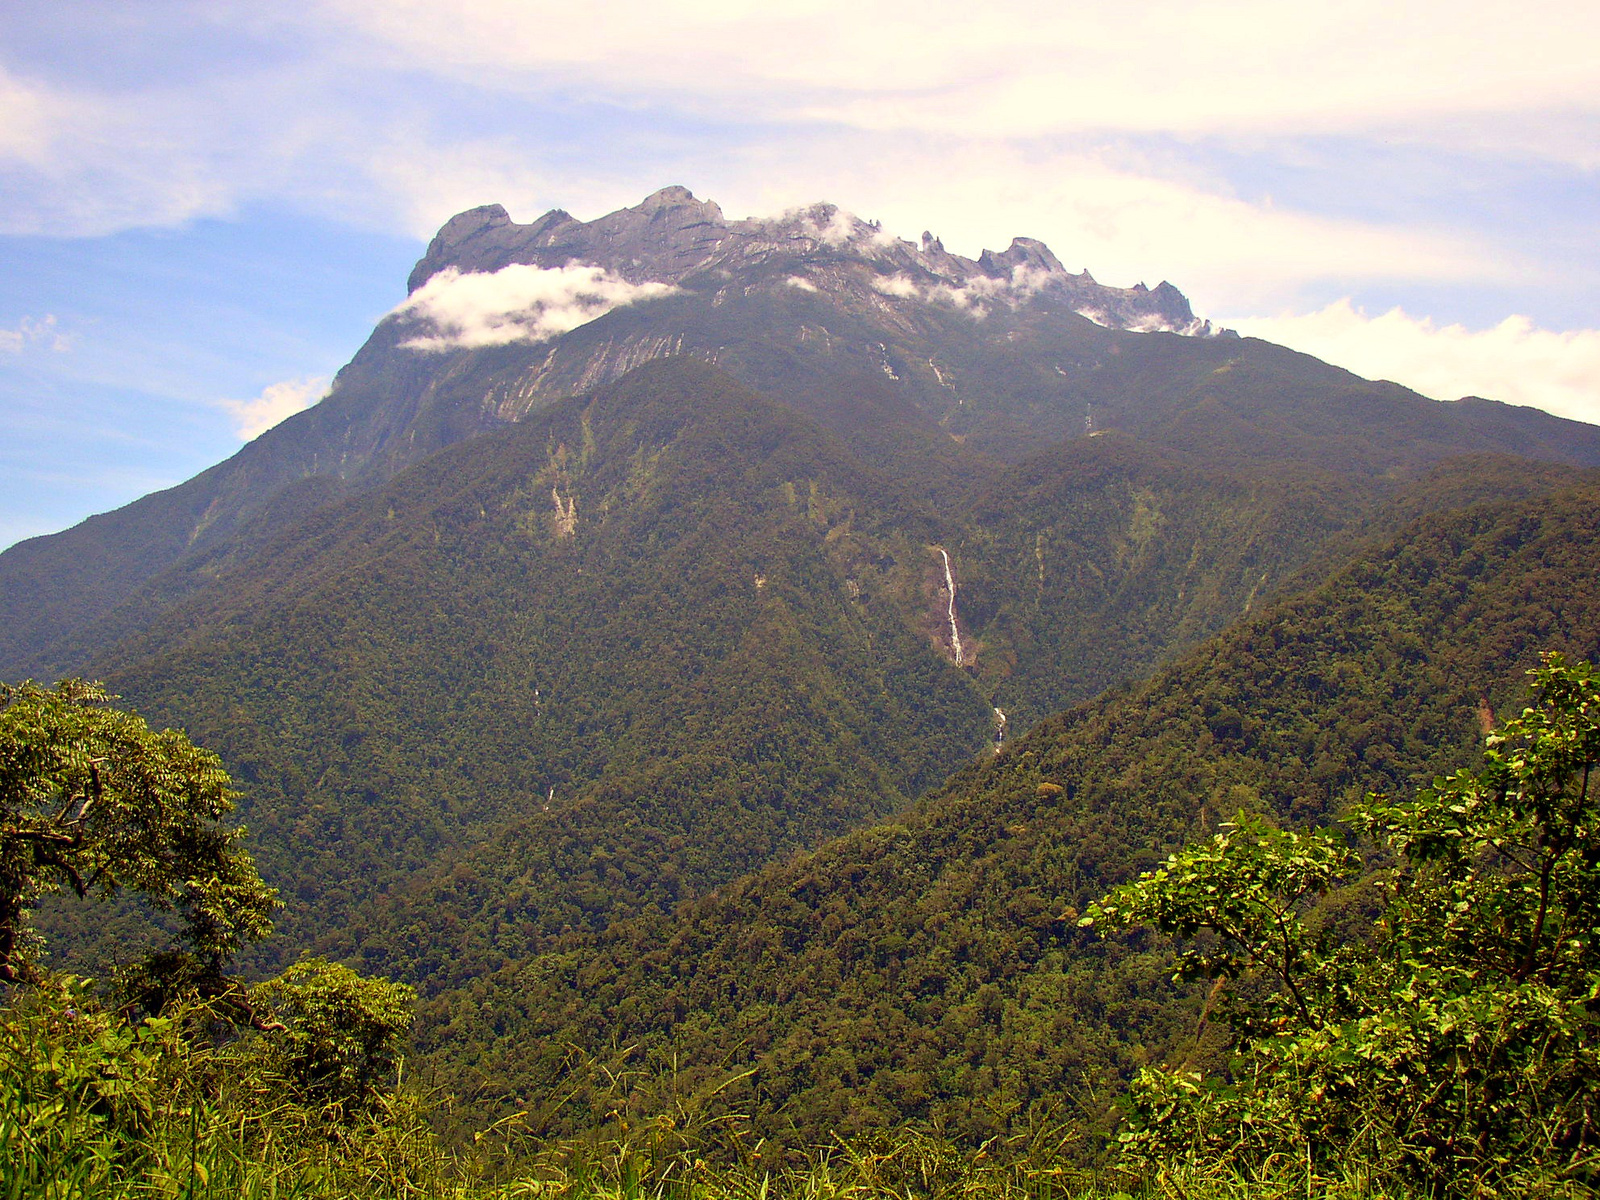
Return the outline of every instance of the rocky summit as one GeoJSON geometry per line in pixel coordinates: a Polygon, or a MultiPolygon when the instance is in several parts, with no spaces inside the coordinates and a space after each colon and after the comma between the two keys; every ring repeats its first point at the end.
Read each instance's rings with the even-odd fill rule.
{"type": "Polygon", "coordinates": [[[820,203],[775,217],[728,221],[715,201],[700,201],[685,187],[673,186],[657,191],[638,204],[585,223],[556,208],[528,224],[514,223],[500,204],[478,207],[453,217],[439,232],[408,280],[413,292],[442,270],[489,274],[520,263],[555,269],[572,264],[598,265],[633,284],[655,281],[677,284],[706,271],[724,276],[727,289],[754,286],[775,265],[798,273],[772,283],[794,287],[867,288],[888,299],[936,298],[959,308],[985,307],[1046,293],[1092,321],[1114,328],[1207,335],[1215,332],[1208,322],[1196,319],[1186,298],[1170,283],[1121,289],[1098,284],[1086,270],[1078,275],[1067,271],[1049,247],[1033,238],[1017,237],[1004,252],[985,250],[976,261],[946,251],[938,238],[926,231],[917,246],[830,203],[820,203]]]}

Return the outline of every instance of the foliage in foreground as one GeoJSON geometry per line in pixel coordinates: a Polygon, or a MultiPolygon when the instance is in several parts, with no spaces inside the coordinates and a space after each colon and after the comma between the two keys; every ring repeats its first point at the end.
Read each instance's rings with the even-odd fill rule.
{"type": "Polygon", "coordinates": [[[233,807],[232,783],[216,757],[175,730],[153,731],[138,716],[113,709],[100,686],[70,679],[47,689],[32,683],[0,687],[0,997],[0,1197],[156,1195],[294,1195],[279,1182],[319,1178],[351,1161],[381,1170],[385,1144],[419,1124],[385,1086],[411,1019],[412,989],[308,958],[252,990],[226,972],[234,953],[269,932],[276,893],[261,881],[237,831],[218,823],[233,807]],[[110,987],[41,971],[28,909],[37,898],[68,887],[83,898],[109,899],[126,890],[182,918],[175,943],[121,969],[110,987]]]}
{"type": "MultiPolygon", "coordinates": [[[[734,1160],[718,1161],[703,1152],[706,1130],[658,1122],[603,1140],[526,1143],[512,1120],[482,1133],[466,1148],[442,1149],[429,1124],[429,1102],[401,1088],[392,1072],[359,1112],[316,1102],[262,1046],[260,1033],[219,1043],[206,1005],[184,1006],[169,1016],[130,1023],[98,1008],[82,980],[50,979],[0,1014],[0,1197],[58,1200],[211,1200],[215,1198],[453,1200],[779,1200],[902,1200],[1131,1200],[1132,1196],[1200,1200],[1274,1200],[1311,1194],[1334,1199],[1413,1195],[1401,1185],[1355,1169],[1306,1171],[1298,1162],[1279,1163],[1248,1178],[1222,1164],[1180,1167],[1154,1174],[1141,1184],[1062,1169],[1046,1140],[971,1148],[907,1130],[836,1142],[784,1167],[769,1167],[756,1145],[734,1160]]],[[[339,981],[336,976],[319,982],[324,993],[339,981]]]]}
{"type": "Polygon", "coordinates": [[[365,1180],[381,1188],[387,1172],[402,1180],[432,1145],[414,1105],[393,1093],[394,1047],[410,1021],[408,988],[362,978],[336,965],[309,960],[250,997],[265,1029],[237,1031],[234,1004],[189,999],[170,1005],[164,1015],[133,1018],[103,1004],[92,982],[68,976],[47,977],[16,995],[0,1015],[0,1197],[48,1197],[321,1195],[310,1187],[321,1179],[365,1180]]]}
{"type": "Polygon", "coordinates": [[[1142,925],[1195,940],[1178,962],[1180,974],[1217,980],[1213,996],[1235,1029],[1239,1056],[1228,1080],[1147,1069],[1133,1082],[1130,1127],[1121,1137],[1126,1162],[1147,1172],[1221,1162],[1250,1174],[1300,1159],[1314,1171],[1342,1161],[1362,1161],[1438,1194],[1532,1194],[1537,1186],[1587,1186],[1600,1177],[1600,895],[1600,801],[1590,775],[1600,760],[1600,671],[1550,653],[1533,673],[1535,704],[1490,737],[1483,768],[1437,779],[1409,805],[1373,796],[1345,818],[1352,837],[1338,831],[1284,832],[1242,816],[1211,840],[1172,856],[1164,867],[1110,893],[1083,918],[1087,924],[1142,925]]]}
{"type": "Polygon", "coordinates": [[[107,694],[99,684],[67,679],[48,689],[31,682],[0,686],[0,984],[25,981],[34,975],[36,946],[28,911],[41,897],[69,888],[79,896],[106,899],[131,890],[159,910],[176,910],[183,922],[180,941],[132,968],[126,982],[146,1007],[155,1010],[175,991],[200,989],[215,995],[237,991],[223,975],[224,966],[246,944],[270,933],[277,892],[263,883],[241,841],[244,831],[219,825],[237,797],[218,757],[175,730],[154,731],[138,716],[109,707],[107,694]]]}

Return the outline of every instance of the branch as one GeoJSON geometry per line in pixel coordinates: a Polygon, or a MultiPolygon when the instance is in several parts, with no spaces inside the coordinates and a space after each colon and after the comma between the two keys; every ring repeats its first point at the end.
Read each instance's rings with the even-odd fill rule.
{"type": "Polygon", "coordinates": [[[73,834],[65,834],[50,830],[17,830],[9,830],[2,836],[12,839],[52,844],[73,845],[81,843],[82,838],[81,831],[73,834]]]}
{"type": "Polygon", "coordinates": [[[1523,962],[1513,977],[1519,981],[1524,981],[1532,974],[1537,963],[1537,955],[1549,909],[1551,876],[1558,862],[1570,846],[1569,842],[1547,850],[1545,859],[1539,874],[1540,903],[1538,912],[1523,962]]]}
{"type": "Polygon", "coordinates": [[[81,899],[86,897],[88,890],[77,870],[69,863],[57,861],[54,865],[67,875],[76,895],[81,899]]]}
{"type": "Polygon", "coordinates": [[[1283,948],[1283,957],[1280,973],[1303,1020],[1314,1029],[1322,1029],[1322,1023],[1313,1017],[1298,986],[1295,982],[1291,971],[1292,951],[1287,922],[1279,921],[1279,935],[1283,948]]]}

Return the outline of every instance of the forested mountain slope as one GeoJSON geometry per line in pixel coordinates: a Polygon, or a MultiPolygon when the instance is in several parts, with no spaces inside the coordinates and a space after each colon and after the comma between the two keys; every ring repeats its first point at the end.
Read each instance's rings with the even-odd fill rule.
{"type": "MultiPolygon", "coordinates": [[[[262,867],[287,891],[284,954],[325,932],[350,929],[354,905],[512,816],[539,816],[523,852],[536,881],[521,916],[533,937],[677,899],[893,809],[940,779],[992,736],[990,707],[896,608],[901,593],[919,598],[939,524],[920,502],[855,459],[838,439],[693,362],[644,371],[595,398],[554,407],[538,420],[443,453],[379,490],[322,512],[94,666],[153,719],[181,723],[220,751],[239,781],[262,867]],[[874,553],[873,595],[852,592],[830,553],[874,553]]],[[[453,954],[450,931],[431,924],[413,951],[417,970],[453,954]]]]}
{"type": "MultiPolygon", "coordinates": [[[[683,357],[645,366],[592,396],[550,406],[515,426],[451,447],[371,491],[328,504],[236,556],[211,560],[203,585],[130,623],[135,634],[93,657],[98,631],[83,644],[88,667],[154,720],[180,726],[220,752],[242,787],[256,855],[287,901],[263,967],[312,947],[440,992],[541,952],[565,935],[678,904],[742,873],[902,808],[958,765],[1051,712],[1134,676],[1239,617],[1336,544],[1409,511],[1505,490],[1539,491],[1582,473],[1559,465],[1482,459],[1415,478],[1374,480],[1318,469],[1200,461],[1114,432],[1053,447],[1020,464],[968,475],[962,463],[881,464],[793,409],[754,395],[717,369],[683,357]]],[[[139,933],[128,923],[96,926],[128,954],[139,933]]],[[[63,953],[79,942],[55,925],[63,953]]]]}
{"type": "Polygon", "coordinates": [[[495,205],[463,214],[445,225],[413,275],[414,297],[382,321],[323,399],[189,482],[0,554],[0,677],[81,669],[87,649],[106,650],[325,503],[375,487],[442,448],[521,420],[663,357],[695,357],[852,439],[863,459],[896,470],[925,467],[930,490],[947,474],[982,476],[992,456],[1019,462],[1047,443],[1117,429],[1147,443],[1205,457],[1280,462],[1372,477],[1460,453],[1495,452],[1600,466],[1600,430],[1484,400],[1442,405],[1391,384],[1373,383],[1269,343],[1215,335],[1172,286],[1115,288],[1067,271],[1046,246],[1024,239],[973,260],[949,253],[931,236],[914,246],[826,204],[767,220],[733,221],[679,187],[664,189],[634,207],[585,223],[558,211],[520,226],[495,205]],[[452,324],[460,293],[496,271],[524,272],[507,283],[527,291],[489,333],[452,324]],[[540,297],[558,292],[593,319],[545,325],[540,297]]]}
{"type": "Polygon", "coordinates": [[[936,794],[897,818],[739,880],[675,915],[630,921],[433,1001],[424,1040],[435,1070],[487,1104],[535,1105],[579,1049],[633,1081],[627,1088],[578,1086],[555,1122],[587,1126],[617,1107],[635,1120],[755,1068],[708,1102],[714,1111],[751,1114],[756,1133],[792,1146],[913,1119],[974,1140],[1103,1101],[1138,1064],[1193,1055],[1197,1000],[1166,982],[1163,946],[1139,936],[1106,940],[1077,928],[1077,914],[1104,891],[1242,809],[1285,822],[1320,822],[1372,788],[1404,795],[1433,774],[1471,761],[1491,715],[1521,697],[1522,673],[1547,648],[1589,658],[1600,652],[1600,493],[1591,485],[1539,500],[1488,504],[1422,519],[1394,541],[1364,553],[1320,587],[1234,627],[1150,679],[1050,719],[997,755],[974,761],[936,794]]]}
{"type": "MultiPolygon", "coordinates": [[[[278,936],[246,967],[269,969],[311,948],[415,984],[463,1037],[450,1070],[480,1058],[494,1081],[534,1079],[543,1067],[502,1037],[665,1037],[668,1012],[695,1019],[688,1061],[766,1054],[757,1103],[815,1133],[848,1108],[858,1122],[920,1113],[980,1129],[975,1096],[1008,1095],[1006,1029],[1043,1029],[1008,980],[1059,957],[1058,991],[1114,1014],[1125,1039],[1063,1030],[1016,1096],[1038,1100],[1084,1063],[1112,1075],[1161,1042],[1171,994],[1151,960],[1127,958],[1128,987],[1101,984],[1064,950],[1060,907],[1190,827],[1189,795],[1097,792],[1184,736],[1152,724],[1090,783],[1018,784],[1043,816],[959,817],[961,790],[1019,777],[1017,736],[1048,715],[1147,674],[1420,514],[1496,497],[1524,499],[1572,484],[1600,459],[1600,429],[1482,400],[1446,405],[1196,321],[1175,288],[1106,288],[1027,240],[974,260],[896,239],[829,206],[737,223],[679,188],[590,223],[556,213],[524,227],[489,208],[451,221],[418,266],[412,299],[384,319],[324,400],[185,485],[0,555],[0,674],[99,675],[144,715],[218,750],[236,779],[260,868],[284,893],[278,936]],[[930,830],[922,867],[898,863],[899,832],[838,844],[816,862],[856,863],[854,845],[881,847],[845,925],[784,927],[750,873],[894,814],[998,746],[907,827],[930,830]],[[681,996],[642,971],[660,924],[720,886],[756,899],[724,928],[715,903],[694,920],[681,996]],[[908,994],[844,956],[881,921],[953,965],[908,994]],[[824,1004],[787,974],[782,955],[728,932],[748,917],[840,983],[824,1004]],[[462,323],[455,287],[534,287],[489,333],[462,323]],[[557,1025],[513,1021],[500,985],[531,961],[561,986],[536,1001],[557,1025]],[[996,828],[1043,876],[1031,883],[984,875],[996,828]],[[544,295],[574,282],[582,322],[546,329],[544,295]],[[968,879],[976,920],[936,939],[920,904],[955,914],[968,879]],[[787,997],[805,994],[819,1025],[792,1025],[787,997]],[[871,1030],[903,1030],[913,1068],[871,1030]],[[717,1007],[733,955],[750,968],[717,1007]]],[[[1308,761],[1264,783],[1238,765],[1265,692],[1217,705],[1187,767],[1283,802],[1303,771],[1324,791],[1362,784],[1389,761],[1315,741],[1308,761]]],[[[1374,721],[1429,693],[1414,673],[1456,644],[1396,581],[1388,639],[1417,624],[1424,647],[1370,672],[1396,695],[1374,721]]],[[[45,917],[63,965],[136,954],[139,913],[85,923],[65,905],[45,917]]],[[[1387,751],[1401,773],[1461,739],[1438,713],[1387,751]]],[[[1195,694],[1187,676],[1169,674],[1140,701],[1093,711],[1156,722],[1166,693],[1195,694]]],[[[1332,737],[1348,695],[1330,682],[1306,718],[1332,737]]]]}

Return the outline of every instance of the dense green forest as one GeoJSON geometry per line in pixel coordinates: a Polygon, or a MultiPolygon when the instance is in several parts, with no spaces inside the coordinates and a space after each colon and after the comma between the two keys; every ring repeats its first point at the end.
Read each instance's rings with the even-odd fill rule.
{"type": "Polygon", "coordinates": [[[992,712],[896,606],[854,594],[827,556],[841,542],[875,551],[874,581],[920,605],[933,518],[806,421],[688,364],[643,375],[609,395],[446,453],[390,488],[337,509],[163,621],[96,670],[158,720],[178,722],[221,752],[247,790],[245,808],[264,866],[298,902],[283,922],[290,947],[316,942],[344,954],[360,943],[374,968],[451,983],[482,965],[473,944],[425,917],[420,937],[404,924],[381,929],[354,907],[453,848],[492,839],[509,818],[538,820],[522,844],[500,960],[621,911],[662,908],[779,855],[883,815],[932,785],[991,737],[992,712]]]}
{"type": "MultiPolygon", "coordinates": [[[[1435,774],[1471,762],[1489,716],[1515,704],[1525,671],[1546,648],[1591,655],[1600,643],[1596,493],[1589,487],[1539,501],[1485,505],[1421,520],[1396,541],[1367,552],[1319,587],[1223,634],[1148,681],[1046,721],[1024,738],[958,772],[944,788],[895,819],[735,882],[671,918],[640,919],[516,966],[425,1006],[421,1043],[460,1092],[522,1108],[527,1082],[553,1078],[574,1045],[615,1071],[614,1054],[640,1072],[631,1100],[646,1115],[679,1088],[705,1086],[755,1069],[721,1093],[730,1111],[747,1111],[761,1136],[800,1147],[839,1133],[919,1122],[973,1142],[1014,1132],[1076,1103],[1089,1126],[1136,1068],[1190,1055],[1199,996],[1168,981],[1168,949],[1142,935],[1100,940],[1077,928],[1077,915],[1106,890],[1242,811],[1286,824],[1322,823],[1372,790],[1404,795],[1435,774]]],[[[579,1088],[555,1126],[603,1121],[615,1098],[579,1088]]]]}
{"type": "MultiPolygon", "coordinates": [[[[276,939],[244,950],[247,971],[276,973],[306,948],[418,986],[425,995],[415,1068],[460,1100],[443,1125],[458,1134],[525,1108],[545,1136],[577,1136],[627,1112],[644,1120],[737,1076],[707,1104],[783,1153],[912,1123],[965,1146],[1065,1125],[1081,1154],[1109,1129],[1109,1103],[1139,1068],[1221,1048],[1189,1045],[1198,999],[1168,978],[1165,946],[1140,935],[1103,942],[1077,930],[1072,917],[1105,889],[1242,808],[1294,822],[1323,820],[1370,788],[1400,789],[1469,757],[1483,706],[1499,706],[1537,649],[1593,647],[1591,493],[1578,469],[1483,456],[1384,479],[1187,459],[1114,434],[1057,447],[988,478],[950,477],[938,512],[908,478],[864,462],[836,435],[691,363],[646,369],[615,388],[442,453],[376,491],[323,508],[258,554],[219,564],[215,582],[126,643],[100,671],[156,721],[181,723],[234,771],[257,857],[286,900],[276,939]],[[1252,610],[1263,613],[1150,679],[995,745],[994,707],[1010,709],[1010,729],[1139,673],[1252,610]],[[951,554],[963,663],[954,664],[939,549],[951,554]]],[[[99,970],[159,936],[126,902],[87,935],[71,903],[41,913],[61,964],[99,970]]]]}
{"type": "MultiPolygon", "coordinates": [[[[1437,780],[1412,805],[1377,798],[1350,810],[1368,829],[1385,829],[1394,858],[1327,833],[1278,832],[1274,825],[1317,825],[1359,787],[1395,787],[1480,741],[1496,707],[1515,711],[1515,683],[1485,664],[1486,647],[1524,660],[1534,642],[1596,644],[1592,488],[1536,502],[1485,506],[1421,523],[1309,594],[1221,637],[1144,687],[1080,707],[963,774],[898,823],[837,842],[689,908],[664,929],[646,919],[572,948],[589,959],[564,988],[587,993],[604,1025],[589,1028],[594,1053],[565,1040],[565,1071],[522,1071],[521,1110],[476,1130],[462,1124],[481,1112],[394,1070],[407,992],[311,959],[250,989],[204,988],[197,996],[138,988],[143,972],[123,973],[107,991],[30,967],[0,1016],[0,1179],[14,1195],[1144,1196],[1589,1195],[1593,1072],[1584,1003],[1593,986],[1591,768],[1600,763],[1600,675],[1547,656],[1532,706],[1500,725],[1482,770],[1437,780]],[[1223,1039],[1192,1034],[1196,1008],[1174,984],[1172,949],[1137,933],[1097,941],[1088,925],[1147,920],[1184,934],[1209,925],[1245,955],[1201,945],[1178,965],[1239,982],[1217,1011],[1259,1062],[1248,1089],[1189,1084],[1189,1068],[1220,1069],[1223,1039]],[[1130,1121],[1110,1153],[1094,1063],[1077,1062],[1065,1083],[1057,1046],[1081,1053],[1099,1034],[1144,1068],[1136,1081],[1130,1121]],[[1106,894],[1134,866],[1153,867],[1153,828],[1128,839],[1123,816],[1141,810],[1167,828],[1219,832],[1106,894]],[[1272,976],[1319,988],[1314,1005],[1377,1004],[1374,1015],[1339,1026],[1343,1050],[1296,992],[1263,992],[1272,976]],[[1428,1070],[1457,1078],[1463,1052],[1513,1089],[1426,1083],[1428,1070]],[[945,1111],[888,1111],[889,1103],[946,1082],[945,1111]],[[702,1052],[724,1012],[743,1028],[712,1064],[702,1052]],[[880,1106],[852,1129],[854,1110],[828,1111],[846,1087],[880,1106]],[[1398,960],[1362,954],[1362,928],[1397,938],[1398,960]],[[1306,1108],[1305,1064],[1342,1097],[1306,1108]],[[1298,950],[1292,973],[1270,924],[1288,916],[1298,950]],[[672,1007],[668,1043],[649,1046],[651,1016],[672,1007]],[[846,1071],[771,1104],[817,1067],[846,1071]],[[1523,601],[1549,587],[1565,602],[1531,610],[1523,601]],[[920,1079],[892,1072],[908,1049],[920,1079]],[[1466,1020],[1495,1038],[1461,1041],[1466,1020]],[[1373,1122],[1374,1103],[1407,1110],[1373,1122]]],[[[77,827],[89,858],[117,870],[122,886],[160,896],[180,863],[255,877],[234,839],[169,819],[129,842],[123,810],[166,812],[194,781],[206,795],[226,796],[215,758],[103,710],[90,689],[9,692],[0,708],[1,841],[16,880],[44,870],[56,886],[78,881],[30,830],[77,827]],[[211,847],[171,859],[161,846],[211,847]]],[[[511,1042],[548,1051],[565,1039],[584,1035],[570,1008],[559,1033],[513,1014],[511,1042]]],[[[184,935],[215,968],[242,941],[204,918],[184,935]]],[[[536,960],[518,981],[522,998],[553,1000],[562,955],[536,960]]],[[[208,798],[197,811],[203,824],[228,804],[208,798]]],[[[496,1020],[490,1003],[456,1010],[496,1020]]]]}
{"type": "MultiPolygon", "coordinates": [[[[648,366],[612,388],[447,450],[372,492],[320,508],[288,532],[213,560],[209,584],[85,666],[146,713],[215,747],[241,783],[256,854],[293,903],[251,963],[275,971],[307,946],[438,993],[527,958],[566,934],[673,907],[747,871],[899,810],[997,738],[1152,668],[1263,602],[1298,576],[1420,511],[1491,495],[1532,495],[1583,476],[1577,468],[1482,456],[1380,480],[1326,470],[1200,461],[1114,434],[1064,444],[1017,465],[976,472],[904,457],[873,466],[839,436],[687,359],[648,366]],[[955,665],[940,550],[950,554],[963,663],[955,665]]],[[[66,963],[97,960],[149,937],[136,913],[124,910],[77,959],[70,917],[51,925],[66,963]]]]}
{"type": "MultiPolygon", "coordinates": [[[[452,447],[373,492],[322,507],[286,533],[212,560],[208,585],[87,666],[154,719],[182,726],[219,751],[245,789],[244,810],[262,865],[293,900],[274,943],[250,954],[261,970],[279,969],[306,946],[438,992],[528,958],[565,934],[672,907],[758,866],[899,810],[997,737],[1152,668],[1358,543],[1423,510],[1495,494],[1528,496],[1583,476],[1576,468],[1481,456],[1383,480],[1300,467],[1205,463],[1115,434],[1065,444],[1012,467],[938,468],[916,457],[873,466],[839,436],[687,359],[647,367],[602,394],[554,406],[513,428],[452,447]],[[940,550],[950,554],[963,663],[955,664],[940,550]]],[[[64,963],[94,961],[150,936],[126,909],[85,950],[68,917],[51,925],[64,963]]]]}

